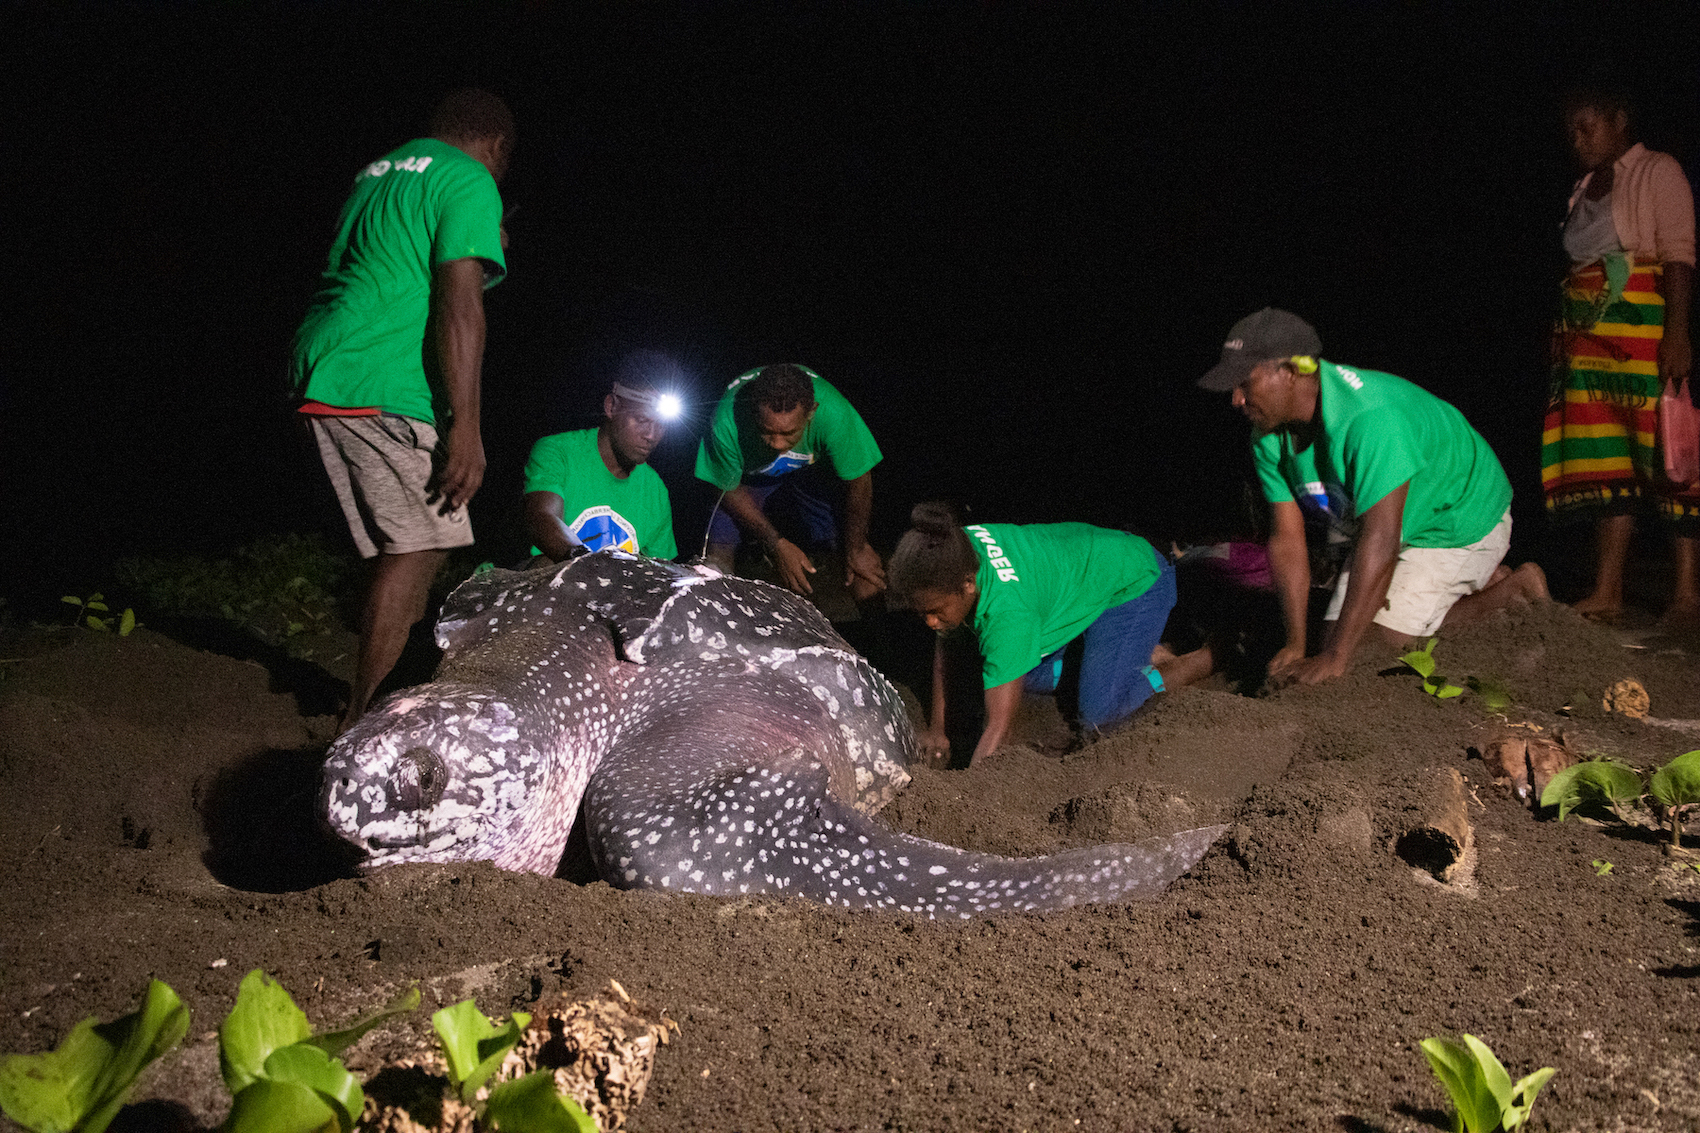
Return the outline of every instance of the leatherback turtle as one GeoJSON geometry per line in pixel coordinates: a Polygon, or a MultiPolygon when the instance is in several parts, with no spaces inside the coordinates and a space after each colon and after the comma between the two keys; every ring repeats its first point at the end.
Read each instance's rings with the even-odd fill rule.
{"type": "Polygon", "coordinates": [[[795,894],[840,906],[893,908],[939,917],[1054,908],[1154,895],[1195,863],[1225,827],[1207,827],[1129,845],[1102,846],[1024,860],[974,853],[891,831],[871,816],[908,783],[913,731],[898,693],[809,603],[780,588],[692,567],[604,552],[525,572],[491,570],[463,584],[447,599],[435,635],[446,656],[434,682],[388,696],[331,746],[324,769],[320,808],[333,831],[365,852],[364,869],[396,863],[486,860],[509,870],[555,873],[580,805],[597,871],[610,884],[718,894],[795,894]]]}

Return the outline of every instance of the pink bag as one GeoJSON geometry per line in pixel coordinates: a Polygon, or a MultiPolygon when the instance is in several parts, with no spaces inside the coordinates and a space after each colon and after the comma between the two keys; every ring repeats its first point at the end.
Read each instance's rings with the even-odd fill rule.
{"type": "Polygon", "coordinates": [[[1685,384],[1680,386],[1667,383],[1659,403],[1658,414],[1659,441],[1663,450],[1666,474],[1674,484],[1687,485],[1700,478],[1700,411],[1694,405],[1685,384]]]}

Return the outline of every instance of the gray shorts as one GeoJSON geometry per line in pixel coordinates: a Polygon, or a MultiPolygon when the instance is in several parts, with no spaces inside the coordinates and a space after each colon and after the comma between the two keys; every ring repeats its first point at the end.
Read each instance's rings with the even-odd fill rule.
{"type": "Polygon", "coordinates": [[[342,507],[357,549],[364,558],[472,545],[474,538],[466,506],[448,511],[431,486],[446,455],[431,424],[387,412],[378,416],[308,417],[328,475],[342,507]]]}

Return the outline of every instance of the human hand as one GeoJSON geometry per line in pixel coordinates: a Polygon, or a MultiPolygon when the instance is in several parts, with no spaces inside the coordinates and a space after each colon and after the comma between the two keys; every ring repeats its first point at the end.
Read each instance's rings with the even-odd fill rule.
{"type": "Polygon", "coordinates": [[[466,505],[481,486],[486,464],[481,435],[476,427],[464,428],[457,424],[451,424],[447,439],[447,458],[436,476],[435,495],[442,500],[441,512],[445,514],[466,505]]]}
{"type": "Polygon", "coordinates": [[[805,552],[789,540],[781,538],[769,550],[783,585],[797,593],[807,595],[812,594],[812,588],[807,576],[816,572],[816,568],[805,552]]]}
{"type": "Polygon", "coordinates": [[[1691,377],[1692,352],[1690,340],[1685,332],[1678,331],[1674,327],[1668,328],[1658,347],[1658,360],[1660,376],[1673,387],[1679,387],[1691,377]]]}
{"type": "Polygon", "coordinates": [[[1343,675],[1346,668],[1345,659],[1336,657],[1328,652],[1314,657],[1301,659],[1285,667],[1277,678],[1272,674],[1271,683],[1276,689],[1294,684],[1314,685],[1343,675]]]}
{"type": "Polygon", "coordinates": [[[1272,680],[1298,662],[1304,660],[1305,651],[1303,646],[1288,645],[1284,647],[1274,655],[1268,666],[1268,675],[1272,680]]]}
{"type": "Polygon", "coordinates": [[[920,733],[916,738],[917,753],[925,764],[931,767],[942,769],[948,764],[950,757],[950,746],[946,734],[941,730],[929,730],[920,733]]]}
{"type": "Polygon", "coordinates": [[[863,601],[887,589],[887,579],[880,556],[866,542],[847,551],[845,566],[845,583],[855,601],[863,601]]]}

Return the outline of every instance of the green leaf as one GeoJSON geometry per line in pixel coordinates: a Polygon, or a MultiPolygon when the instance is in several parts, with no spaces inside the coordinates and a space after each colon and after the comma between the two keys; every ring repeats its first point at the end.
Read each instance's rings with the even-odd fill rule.
{"type": "Polygon", "coordinates": [[[1577,764],[1562,770],[1549,781],[1541,796],[1540,806],[1558,806],[1560,822],[1579,805],[1589,802],[1601,802],[1609,805],[1638,798],[1643,790],[1640,778],[1630,767],[1612,760],[1597,760],[1577,764]]]}
{"type": "Polygon", "coordinates": [[[339,1133],[341,1124],[336,1110],[314,1090],[297,1082],[258,1079],[236,1094],[231,1110],[222,1127],[223,1133],[339,1133]]]}
{"type": "MultiPolygon", "coordinates": [[[[1465,1045],[1442,1038],[1422,1039],[1420,1045],[1438,1079],[1446,1090],[1457,1112],[1460,1126],[1472,1133],[1489,1133],[1499,1126],[1504,1107],[1491,1087],[1473,1049],[1465,1045]]],[[[1499,1076],[1505,1078],[1508,1092],[1510,1079],[1499,1066],[1499,1076]]]]}
{"type": "Polygon", "coordinates": [[[388,1004],[340,1030],[315,1035],[305,1041],[331,1055],[337,1054],[352,1045],[379,1024],[393,1017],[416,1010],[420,1003],[420,992],[416,985],[395,998],[388,1004]]]}
{"type": "Polygon", "coordinates": [[[265,1062],[275,1050],[301,1042],[311,1037],[311,1029],[305,1016],[285,990],[259,969],[254,969],[243,978],[233,1010],[220,1026],[220,1068],[227,1087],[234,1096],[263,1076],[265,1062]]]}
{"type": "Polygon", "coordinates": [[[507,1051],[517,1042],[521,1032],[530,1022],[530,1014],[515,1012],[506,1026],[499,1028],[478,1010],[472,998],[433,1013],[432,1023],[443,1045],[451,1076],[464,1100],[470,1100],[478,1089],[499,1066],[507,1051]]]}
{"type": "Polygon", "coordinates": [[[90,596],[88,602],[91,606],[104,601],[104,594],[100,592],[96,592],[90,596]]]}
{"type": "Polygon", "coordinates": [[[485,1122],[496,1129],[513,1133],[599,1133],[596,1123],[575,1101],[559,1094],[556,1089],[552,1070],[542,1069],[491,1089],[485,1112],[485,1122]]]}
{"type": "Polygon", "coordinates": [[[1413,669],[1426,679],[1434,673],[1435,663],[1432,656],[1433,648],[1438,638],[1431,638],[1423,650],[1411,652],[1400,656],[1400,660],[1413,669]]]}
{"type": "Polygon", "coordinates": [[[1614,868],[1614,863],[1601,859],[1594,859],[1591,864],[1596,870],[1597,876],[1604,876],[1610,873],[1614,868]]]}
{"type": "Polygon", "coordinates": [[[1435,690],[1431,690],[1433,695],[1440,699],[1453,698],[1459,696],[1465,691],[1463,687],[1449,684],[1442,681],[1439,688],[1435,690]]]}
{"type": "Polygon", "coordinates": [[[1489,1047],[1476,1036],[1465,1033],[1462,1037],[1464,1045],[1474,1057],[1482,1075],[1484,1083],[1498,1103],[1500,1112],[1496,1116],[1496,1122],[1513,1100],[1512,1084],[1508,1073],[1489,1047]]]}
{"type": "Polygon", "coordinates": [[[1523,1098],[1522,1104],[1513,1103],[1507,1107],[1502,1117],[1504,1128],[1508,1131],[1518,1128],[1528,1121],[1537,1095],[1541,1089],[1556,1072],[1555,1068],[1545,1067],[1519,1080],[1512,1088],[1513,1098],[1523,1098]]]}
{"type": "Polygon", "coordinates": [[[91,1017],[76,1024],[54,1052],[35,1055],[10,1054],[0,1059],[0,1107],[10,1119],[37,1133],[101,1133],[120,1109],[131,1085],[143,1068],[179,1043],[189,1028],[189,1013],[173,990],[158,980],[153,980],[140,1010],[102,1026],[91,1017]]]}
{"type": "Polygon", "coordinates": [[[136,627],[137,621],[132,608],[126,608],[123,612],[120,622],[119,632],[120,636],[128,636],[136,627]]]}
{"type": "Polygon", "coordinates": [[[109,607],[103,602],[91,599],[86,607],[87,609],[101,612],[109,612],[109,607]]]}
{"type": "Polygon", "coordinates": [[[84,605],[83,600],[76,596],[71,595],[62,597],[61,602],[81,607],[84,605]]]}
{"type": "Polygon", "coordinates": [[[1700,749],[1678,756],[1653,774],[1649,782],[1649,793],[1664,806],[1673,808],[1700,802],[1700,749]]]}
{"type": "Polygon", "coordinates": [[[1503,682],[1493,677],[1470,677],[1467,682],[1470,688],[1480,696],[1485,707],[1491,711],[1497,711],[1508,707],[1515,702],[1509,687],[1503,682]]]}
{"type": "Polygon", "coordinates": [[[364,1096],[358,1080],[346,1069],[342,1062],[310,1043],[300,1043],[277,1049],[267,1058],[263,1071],[265,1079],[276,1082],[296,1082],[313,1090],[336,1111],[343,1133],[351,1133],[364,1107],[364,1096]]]}
{"type": "Polygon", "coordinates": [[[86,618],[86,625],[92,630],[106,633],[109,629],[109,619],[102,619],[89,614],[86,618]]]}

